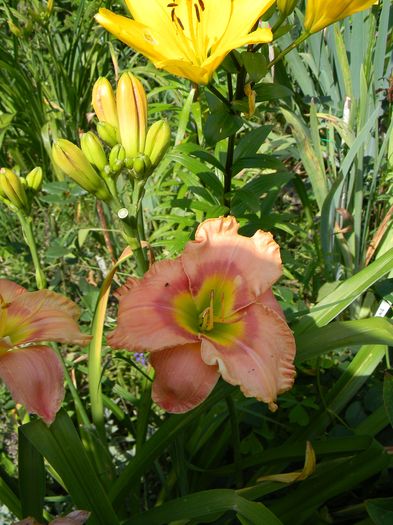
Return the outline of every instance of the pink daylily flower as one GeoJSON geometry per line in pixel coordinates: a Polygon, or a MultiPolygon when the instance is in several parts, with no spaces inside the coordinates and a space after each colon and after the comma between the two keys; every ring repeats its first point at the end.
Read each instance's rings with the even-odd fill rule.
{"type": "Polygon", "coordinates": [[[271,285],[281,276],[281,261],[279,247],[269,233],[259,230],[250,238],[237,234],[239,225],[233,216],[205,220],[197,229],[194,241],[188,242],[182,254],[174,260],[159,261],[152,266],[142,279],[130,279],[117,291],[120,303],[117,328],[108,336],[108,343],[115,348],[125,348],[132,351],[149,351],[151,363],[155,370],[152,394],[154,401],[168,412],[177,413],[186,412],[201,403],[210,394],[220,375],[230,384],[239,385],[244,395],[266,402],[275,411],[277,395],[291,388],[295,375],[294,365],[295,347],[294,337],[285,320],[284,315],[271,290],[271,285]]]}
{"type": "Polygon", "coordinates": [[[91,337],[80,332],[77,322],[79,310],[75,303],[61,295],[48,290],[29,292],[21,286],[6,279],[0,279],[0,377],[6,384],[16,402],[24,405],[28,411],[37,414],[49,425],[53,421],[64,397],[64,388],[63,367],[57,356],[50,347],[35,344],[46,341],[86,345],[91,337]]]}

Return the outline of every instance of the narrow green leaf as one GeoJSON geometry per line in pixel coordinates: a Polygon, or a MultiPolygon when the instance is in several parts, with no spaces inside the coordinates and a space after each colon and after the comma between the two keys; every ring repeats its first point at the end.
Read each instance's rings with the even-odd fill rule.
{"type": "Polygon", "coordinates": [[[311,182],[313,189],[320,210],[328,192],[328,184],[325,172],[321,167],[316,152],[314,151],[309,131],[302,120],[294,113],[283,108],[280,109],[287,122],[291,125],[298,147],[300,156],[311,182]]]}
{"type": "Polygon", "coordinates": [[[206,518],[232,510],[247,520],[247,522],[253,525],[282,525],[280,520],[268,509],[261,503],[252,502],[238,495],[235,490],[223,489],[216,489],[214,490],[204,491],[188,495],[166,503],[160,506],[134,517],[130,520],[126,521],[124,525],[166,525],[171,522],[177,520],[199,518],[206,518]]]}
{"type": "Polygon", "coordinates": [[[15,493],[4,478],[0,474],[0,502],[6,506],[17,518],[22,519],[23,516],[21,503],[15,493]]]}
{"type": "Polygon", "coordinates": [[[392,270],[393,264],[393,248],[392,248],[371,264],[344,282],[330,294],[311,309],[310,313],[303,318],[295,327],[295,334],[297,336],[316,326],[323,326],[329,323],[333,319],[355,300],[360,295],[379,279],[392,270]]]}
{"type": "Polygon", "coordinates": [[[33,517],[39,522],[43,521],[43,508],[45,492],[45,475],[44,460],[42,456],[39,452],[25,436],[20,426],[18,432],[18,462],[19,484],[21,502],[23,517],[33,517]]]}
{"type": "Polygon", "coordinates": [[[61,477],[71,496],[76,507],[92,512],[91,525],[118,525],[119,521],[109,501],[108,497],[95,473],[72,422],[65,412],[61,410],[50,427],[46,426],[40,419],[22,426],[21,431],[24,435],[51,465],[61,477]]]}
{"type": "Polygon", "coordinates": [[[348,346],[353,346],[365,344],[380,344],[393,346],[393,321],[385,318],[375,318],[364,319],[349,321],[338,321],[322,327],[317,327],[310,329],[305,333],[301,334],[296,338],[297,356],[298,360],[304,360],[312,358],[332,350],[348,346]]]}

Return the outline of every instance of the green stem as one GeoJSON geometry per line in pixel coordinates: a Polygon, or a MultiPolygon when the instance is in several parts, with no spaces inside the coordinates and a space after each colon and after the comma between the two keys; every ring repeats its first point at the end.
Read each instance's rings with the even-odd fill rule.
{"type": "Polygon", "coordinates": [[[210,84],[206,86],[208,90],[212,93],[232,111],[231,101],[230,101],[227,99],[225,97],[220,91],[211,84],[210,84]]]}
{"type": "Polygon", "coordinates": [[[269,69],[275,65],[278,62],[287,54],[294,49],[310,36],[310,33],[303,33],[293,42],[286,48],[282,51],[268,64],[267,68],[269,69]]]}
{"type": "Polygon", "coordinates": [[[224,179],[224,205],[230,209],[231,203],[231,197],[230,193],[231,191],[232,169],[234,155],[235,139],[235,134],[228,137],[227,151],[225,168],[224,179]]]}
{"type": "Polygon", "coordinates": [[[23,214],[23,212],[18,212],[17,214],[21,225],[25,241],[29,248],[32,258],[35,269],[35,276],[38,289],[46,288],[46,284],[47,285],[45,276],[43,272],[38,254],[34,236],[31,225],[32,219],[23,214]]]}

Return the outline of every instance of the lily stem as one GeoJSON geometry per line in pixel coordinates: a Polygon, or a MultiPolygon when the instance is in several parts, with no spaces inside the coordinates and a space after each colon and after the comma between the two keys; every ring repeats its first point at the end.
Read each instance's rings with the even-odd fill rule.
{"type": "Polygon", "coordinates": [[[234,156],[235,138],[235,133],[228,138],[226,161],[225,165],[224,182],[224,195],[223,202],[224,200],[224,205],[228,207],[230,212],[231,201],[231,197],[230,192],[231,192],[232,170],[233,160],[234,156]]]}
{"type": "Polygon", "coordinates": [[[293,42],[286,48],[282,51],[268,64],[267,68],[269,69],[272,67],[283,58],[287,54],[294,49],[310,36],[310,33],[303,33],[293,42]]]}
{"type": "Polygon", "coordinates": [[[232,111],[231,101],[225,98],[225,96],[216,88],[211,84],[210,84],[206,86],[209,90],[212,93],[232,111]]]}
{"type": "Polygon", "coordinates": [[[44,273],[42,269],[32,228],[32,219],[21,212],[18,212],[18,218],[20,222],[22,228],[23,234],[25,241],[29,248],[33,262],[35,270],[35,277],[38,290],[40,289],[46,288],[47,284],[46,279],[44,273]]]}

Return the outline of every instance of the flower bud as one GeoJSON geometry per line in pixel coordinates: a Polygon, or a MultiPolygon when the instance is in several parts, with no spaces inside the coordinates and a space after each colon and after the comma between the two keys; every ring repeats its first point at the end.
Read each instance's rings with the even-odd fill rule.
{"type": "Polygon", "coordinates": [[[170,142],[170,128],[166,120],[161,120],[156,122],[149,128],[146,139],[146,143],[144,153],[150,158],[153,168],[158,165],[165,153],[169,146],[170,142]]]}
{"type": "Polygon", "coordinates": [[[52,152],[53,160],[58,167],[78,184],[87,191],[93,194],[98,198],[105,201],[110,200],[111,196],[105,183],[90,164],[81,149],[67,140],[63,139],[59,139],[52,145],[52,152]]]}
{"type": "Polygon", "coordinates": [[[109,165],[112,171],[112,172],[116,173],[121,170],[124,164],[125,159],[126,155],[124,147],[120,144],[116,144],[112,149],[109,155],[109,165]]]}
{"type": "Polygon", "coordinates": [[[35,167],[34,169],[30,171],[26,177],[26,181],[27,187],[34,191],[34,192],[38,192],[40,189],[42,185],[43,179],[43,173],[41,167],[35,167]]]}
{"type": "Polygon", "coordinates": [[[151,173],[152,164],[148,156],[143,154],[139,154],[134,159],[133,166],[133,170],[137,179],[140,179],[147,178],[151,173]]]}
{"type": "Polygon", "coordinates": [[[107,159],[104,150],[100,141],[96,135],[92,132],[83,133],[80,140],[81,142],[81,148],[87,159],[91,164],[97,167],[100,171],[103,170],[107,163],[107,159]]]}
{"type": "Polygon", "coordinates": [[[9,202],[12,205],[19,210],[23,210],[27,211],[29,208],[29,203],[21,178],[12,171],[6,168],[1,168],[0,173],[0,183],[1,193],[9,202]]]}
{"type": "Polygon", "coordinates": [[[106,78],[100,77],[94,84],[92,95],[92,104],[96,114],[100,122],[107,122],[116,129],[118,129],[118,120],[115,97],[111,84],[106,78]]]}
{"type": "Polygon", "coordinates": [[[285,18],[291,14],[295,9],[298,0],[277,0],[277,5],[278,9],[283,17],[285,18]]]}
{"type": "Polygon", "coordinates": [[[112,147],[120,142],[116,128],[107,122],[99,122],[97,125],[97,132],[100,138],[110,146],[112,147]]]}
{"type": "Polygon", "coordinates": [[[147,98],[141,82],[134,76],[130,73],[124,73],[120,78],[117,88],[116,97],[121,142],[125,149],[127,156],[133,157],[144,151],[146,135],[147,121],[147,98]]]}

